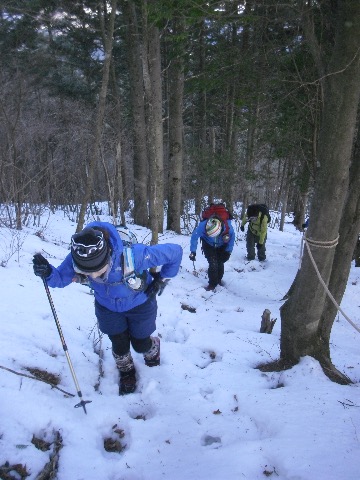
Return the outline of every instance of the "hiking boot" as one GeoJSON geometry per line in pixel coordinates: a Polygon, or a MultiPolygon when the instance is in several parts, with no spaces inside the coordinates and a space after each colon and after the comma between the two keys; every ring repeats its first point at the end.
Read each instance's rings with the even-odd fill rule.
{"type": "Polygon", "coordinates": [[[160,339],[157,337],[150,337],[152,341],[152,345],[150,349],[145,353],[144,354],[144,359],[145,363],[148,367],[159,366],[160,364],[160,339]]]}
{"type": "Polygon", "coordinates": [[[213,291],[215,290],[215,286],[208,284],[210,285],[208,285],[205,287],[203,288],[207,291],[213,291]]]}
{"type": "Polygon", "coordinates": [[[134,364],[130,350],[127,354],[121,356],[116,354],[112,352],[114,358],[118,369],[120,374],[119,387],[119,395],[129,394],[134,392],[136,388],[136,372],[134,364]]]}
{"type": "Polygon", "coordinates": [[[246,256],[246,259],[249,261],[251,261],[255,259],[255,257],[246,256]]]}
{"type": "Polygon", "coordinates": [[[134,393],[136,389],[136,371],[134,367],[130,370],[125,372],[120,372],[119,393],[119,395],[124,395],[132,393],[134,393]]]}

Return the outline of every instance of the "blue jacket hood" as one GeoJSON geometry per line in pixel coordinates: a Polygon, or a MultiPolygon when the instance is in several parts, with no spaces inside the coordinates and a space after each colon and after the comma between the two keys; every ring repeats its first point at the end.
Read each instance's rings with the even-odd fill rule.
{"type": "MultiPolygon", "coordinates": [[[[106,222],[91,222],[86,226],[105,230],[108,235],[111,248],[111,268],[107,278],[102,282],[94,280],[89,275],[88,279],[91,287],[94,291],[95,299],[98,303],[112,311],[116,311],[120,312],[129,310],[147,301],[148,297],[144,291],[137,291],[130,288],[123,282],[123,270],[121,257],[124,250],[124,246],[115,226],[106,222]]],[[[153,279],[148,270],[153,267],[161,266],[161,276],[164,278],[172,278],[177,274],[180,267],[182,255],[182,249],[180,245],[172,244],[167,244],[148,246],[141,244],[135,244],[132,248],[134,254],[135,266],[136,272],[140,274],[146,271],[146,283],[149,285],[153,279]]],[[[62,288],[72,283],[76,275],[73,266],[71,253],[69,253],[62,263],[56,268],[52,265],[52,273],[47,279],[49,286],[54,288],[62,288]]]]}

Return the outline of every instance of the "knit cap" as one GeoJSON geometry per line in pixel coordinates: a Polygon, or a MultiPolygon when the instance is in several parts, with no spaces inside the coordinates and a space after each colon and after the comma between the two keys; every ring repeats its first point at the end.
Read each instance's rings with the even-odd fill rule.
{"type": "Polygon", "coordinates": [[[72,236],[71,241],[71,251],[74,267],[80,271],[85,273],[96,272],[102,269],[108,262],[110,254],[110,248],[108,242],[105,240],[103,232],[94,228],[87,227],[80,232],[72,236]]]}

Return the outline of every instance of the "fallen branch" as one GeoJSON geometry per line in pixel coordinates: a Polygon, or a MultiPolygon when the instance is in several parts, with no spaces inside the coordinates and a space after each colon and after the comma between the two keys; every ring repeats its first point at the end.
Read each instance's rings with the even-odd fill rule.
{"type": "Polygon", "coordinates": [[[69,396],[74,397],[75,397],[75,395],[68,392],[45,380],[44,379],[33,376],[18,372],[15,371],[6,367],[0,365],[0,368],[4,370],[8,371],[19,376],[22,376],[31,379],[40,381],[49,385],[53,388],[54,388],[69,396]]]}
{"type": "Polygon", "coordinates": [[[97,381],[95,385],[94,386],[94,390],[96,391],[100,391],[100,384],[101,380],[104,376],[104,370],[103,366],[104,360],[104,352],[102,346],[102,336],[103,336],[100,331],[98,326],[97,325],[98,332],[98,336],[97,340],[95,337],[95,333],[94,332],[93,342],[93,347],[94,353],[98,355],[99,359],[98,364],[99,373],[97,381]]]}
{"type": "Polygon", "coordinates": [[[57,430],[55,437],[54,445],[53,447],[53,451],[50,455],[49,461],[42,470],[37,476],[35,480],[49,480],[57,478],[57,474],[59,462],[60,452],[61,448],[63,447],[62,438],[59,432],[57,430]]]}
{"type": "Polygon", "coordinates": [[[352,400],[344,399],[347,401],[340,401],[338,400],[339,403],[342,404],[344,408],[353,407],[360,407],[360,406],[353,403],[352,400]]]}

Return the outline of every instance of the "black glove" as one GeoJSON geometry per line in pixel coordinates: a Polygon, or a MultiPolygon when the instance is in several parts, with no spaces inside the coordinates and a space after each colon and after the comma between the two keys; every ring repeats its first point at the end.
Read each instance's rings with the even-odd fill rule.
{"type": "Polygon", "coordinates": [[[189,256],[189,258],[191,261],[195,261],[196,259],[196,254],[195,252],[191,252],[189,256]]]}
{"type": "Polygon", "coordinates": [[[160,273],[161,272],[154,272],[156,273],[151,273],[154,279],[150,285],[149,285],[145,291],[145,293],[149,298],[153,298],[157,295],[159,296],[161,295],[169,280],[165,280],[161,278],[160,273]]]}
{"type": "Polygon", "coordinates": [[[305,229],[307,227],[306,223],[303,223],[302,225],[302,229],[305,229]]]}
{"type": "Polygon", "coordinates": [[[33,258],[33,268],[35,275],[44,278],[48,277],[51,274],[52,270],[50,265],[48,261],[40,254],[35,254],[33,258]]]}
{"type": "Polygon", "coordinates": [[[228,243],[230,239],[230,235],[228,234],[224,234],[222,237],[222,239],[225,244],[228,243]]]}
{"type": "Polygon", "coordinates": [[[262,248],[262,244],[257,243],[256,246],[256,247],[259,251],[260,248],[262,248]]]}
{"type": "Polygon", "coordinates": [[[245,228],[242,224],[241,226],[240,229],[243,233],[245,229],[245,228]]]}

